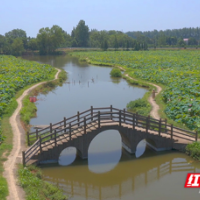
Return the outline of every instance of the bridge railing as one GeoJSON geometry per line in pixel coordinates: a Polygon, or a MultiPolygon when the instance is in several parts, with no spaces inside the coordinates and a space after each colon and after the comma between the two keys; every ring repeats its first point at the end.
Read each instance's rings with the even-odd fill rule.
{"type": "Polygon", "coordinates": [[[97,123],[98,115],[93,115],[93,116],[86,118],[83,119],[78,122],[70,124],[66,127],[62,129],[58,130],[55,129],[54,132],[44,136],[40,136],[40,148],[42,152],[42,149],[49,146],[50,145],[58,145],[56,144],[60,141],[63,141],[63,139],[70,140],[72,140],[74,135],[76,135],[81,132],[85,134],[86,134],[86,130],[97,125],[97,123]],[[46,142],[50,141],[50,144],[46,142]],[[92,124],[93,123],[95,124],[92,124]]]}
{"type": "Polygon", "coordinates": [[[137,113],[133,113],[129,112],[124,109],[122,110],[115,108],[111,107],[95,108],[91,107],[91,108],[81,113],[77,112],[77,114],[69,118],[64,118],[64,120],[54,124],[50,123],[50,125],[40,130],[36,129],[36,131],[27,134],[28,142],[29,146],[31,144],[40,138],[42,138],[42,142],[49,139],[60,136],[60,135],[69,134],[81,127],[86,131],[87,125],[92,127],[91,122],[98,123],[99,129],[102,123],[110,123],[109,120],[111,120],[114,122],[118,122],[120,127],[123,123],[131,125],[133,129],[136,127],[145,128],[147,133],[150,130],[157,131],[160,136],[161,133],[170,134],[172,139],[173,136],[180,137],[184,137],[189,140],[193,140],[193,139],[197,140],[197,133],[175,127],[172,125],[167,124],[167,120],[161,120],[154,119],[149,116],[147,117],[140,115],[137,113]]]}
{"type": "Polygon", "coordinates": [[[39,138],[36,142],[35,140],[35,143],[25,151],[22,152],[23,162],[24,167],[26,163],[30,161],[28,160],[31,160],[34,155],[38,153],[41,149],[39,149],[40,145],[40,141],[39,138]]]}
{"type": "Polygon", "coordinates": [[[52,132],[56,129],[63,129],[63,127],[65,128],[70,124],[68,123],[72,123],[76,121],[78,122],[85,117],[90,116],[91,116],[98,113],[97,111],[95,113],[95,110],[105,110],[103,111],[108,110],[112,108],[112,105],[111,107],[99,108],[93,108],[91,105],[91,109],[89,109],[83,112],[77,112],[77,115],[71,116],[73,117],[65,118],[65,116],[63,120],[53,124],[51,122],[48,127],[47,125],[45,128],[41,129],[36,128],[36,131],[31,132],[27,132],[27,139],[28,145],[30,145],[34,142],[40,137],[38,136],[47,135],[50,133],[54,133],[52,132]]]}

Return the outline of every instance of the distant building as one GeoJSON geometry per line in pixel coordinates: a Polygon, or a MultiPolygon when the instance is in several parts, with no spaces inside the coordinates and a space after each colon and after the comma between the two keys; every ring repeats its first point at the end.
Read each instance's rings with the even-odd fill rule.
{"type": "Polygon", "coordinates": [[[188,38],[184,38],[183,41],[188,45],[189,38],[188,40],[188,38]]]}

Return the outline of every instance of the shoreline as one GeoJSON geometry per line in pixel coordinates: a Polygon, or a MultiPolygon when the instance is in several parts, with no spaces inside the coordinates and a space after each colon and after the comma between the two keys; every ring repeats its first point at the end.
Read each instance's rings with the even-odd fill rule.
{"type": "MultiPolygon", "coordinates": [[[[148,99],[148,101],[151,105],[152,107],[152,111],[151,109],[150,115],[154,118],[159,120],[160,118],[160,116],[158,112],[160,108],[160,106],[156,103],[155,98],[154,100],[151,94],[148,99]]],[[[162,90],[163,89],[159,86],[153,83],[147,83],[157,88],[157,90],[155,94],[156,97],[162,90]]],[[[127,74],[125,76],[133,80],[137,81],[137,79],[134,79],[127,74]]]]}

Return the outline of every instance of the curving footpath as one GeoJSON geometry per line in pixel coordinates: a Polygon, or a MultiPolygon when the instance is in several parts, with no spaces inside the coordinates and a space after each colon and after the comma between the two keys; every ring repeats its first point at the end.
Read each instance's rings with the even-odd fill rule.
{"type": "MultiPolygon", "coordinates": [[[[17,168],[18,170],[17,164],[22,163],[22,151],[25,150],[25,145],[26,141],[25,136],[25,131],[24,131],[20,121],[20,111],[22,107],[22,101],[25,96],[32,90],[38,86],[42,84],[47,82],[46,80],[45,82],[41,82],[35,85],[24,91],[24,92],[17,100],[18,106],[10,118],[9,121],[11,125],[13,134],[13,147],[11,152],[6,162],[4,162],[4,170],[5,168],[3,175],[7,180],[9,192],[9,196],[7,196],[7,200],[21,200],[25,199],[25,194],[23,190],[17,183],[17,168]]],[[[55,76],[54,80],[58,79],[58,74],[59,74],[61,70],[57,69],[58,71],[55,76]]]]}
{"type": "MultiPolygon", "coordinates": [[[[158,111],[160,108],[158,104],[156,104],[156,103],[151,94],[149,98],[148,99],[148,100],[152,107],[152,109],[150,113],[150,115],[154,118],[159,120],[160,118],[159,113],[158,115],[158,111]]],[[[162,89],[161,87],[157,85],[152,83],[147,83],[156,87],[156,91],[157,90],[155,95],[157,96],[162,90],[162,89]]],[[[131,77],[127,74],[125,76],[133,80],[137,81],[138,80],[131,77]]]]}

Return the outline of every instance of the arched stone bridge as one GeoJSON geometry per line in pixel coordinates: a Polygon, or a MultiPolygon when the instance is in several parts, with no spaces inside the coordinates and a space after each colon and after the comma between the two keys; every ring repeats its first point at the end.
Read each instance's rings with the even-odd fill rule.
{"type": "Polygon", "coordinates": [[[62,151],[63,150],[68,147],[76,147],[79,156],[85,160],[88,156],[88,150],[90,143],[96,135],[103,131],[111,129],[118,130],[121,136],[123,148],[133,155],[135,153],[137,145],[141,140],[146,139],[148,145],[157,151],[169,150],[174,149],[180,150],[184,149],[187,144],[193,141],[197,140],[197,133],[178,128],[168,124],[166,120],[157,120],[149,117],[142,116],[137,114],[114,108],[112,106],[104,108],[96,108],[90,107],[92,108],[69,118],[54,124],[52,124],[41,129],[37,128],[35,132],[27,133],[28,145],[32,144],[27,150],[23,152],[23,163],[24,165],[30,161],[35,161],[39,163],[46,162],[58,162],[59,156],[62,151]]]}

